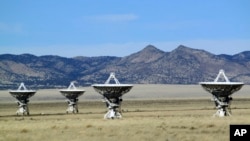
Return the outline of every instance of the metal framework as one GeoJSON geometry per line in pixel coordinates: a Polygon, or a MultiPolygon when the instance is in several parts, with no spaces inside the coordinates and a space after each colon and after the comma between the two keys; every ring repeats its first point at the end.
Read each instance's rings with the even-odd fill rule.
{"type": "Polygon", "coordinates": [[[219,97],[215,95],[213,95],[213,98],[211,100],[215,102],[215,105],[217,110],[215,114],[213,115],[216,116],[222,117],[227,116],[231,116],[231,110],[230,105],[232,98],[231,96],[219,97]]]}
{"type": "Polygon", "coordinates": [[[225,76],[224,70],[220,70],[217,76],[214,81],[215,82],[200,82],[200,85],[207,91],[213,95],[212,99],[211,100],[215,102],[215,105],[217,110],[214,116],[224,117],[225,116],[231,116],[231,111],[230,106],[231,102],[233,99],[231,96],[232,94],[241,89],[244,84],[245,83],[239,82],[230,82],[226,75],[225,76]],[[225,81],[226,82],[219,82],[220,77],[223,77],[225,81]]]}
{"type": "Polygon", "coordinates": [[[104,101],[106,102],[106,105],[108,109],[107,113],[104,115],[104,119],[107,119],[122,118],[120,107],[121,105],[122,99],[121,97],[113,98],[107,99],[109,98],[104,97],[104,101]]]}
{"type": "Polygon", "coordinates": [[[27,90],[27,89],[24,84],[25,83],[21,83],[17,90],[10,90],[9,93],[18,100],[16,102],[18,105],[18,110],[16,112],[17,115],[30,115],[28,106],[29,98],[33,96],[36,92],[35,90],[27,90]]]}
{"type": "Polygon", "coordinates": [[[82,95],[85,91],[84,90],[80,90],[76,88],[74,84],[76,82],[71,82],[68,88],[63,90],[60,90],[61,94],[67,98],[66,102],[68,103],[68,108],[66,109],[66,113],[79,113],[78,106],[78,99],[79,101],[78,97],[82,95]]]}
{"type": "Polygon", "coordinates": [[[96,84],[92,85],[95,90],[104,97],[103,100],[104,103],[105,101],[108,110],[106,114],[104,115],[104,119],[113,119],[118,118],[116,119],[122,118],[121,110],[122,97],[125,93],[129,92],[133,86],[134,85],[126,84],[121,84],[115,76],[115,73],[111,73],[105,84],[96,84]],[[110,84],[111,80],[114,80],[115,84],[110,84]]]}
{"type": "Polygon", "coordinates": [[[110,75],[108,79],[106,80],[105,84],[110,84],[110,80],[111,82],[112,78],[115,82],[115,84],[120,84],[120,83],[116,77],[115,78],[115,73],[110,73],[110,75]]]}
{"type": "Polygon", "coordinates": [[[226,82],[230,82],[228,78],[225,74],[224,70],[221,69],[218,74],[214,81],[214,82],[218,82],[219,80],[219,78],[223,77],[224,78],[226,82]]]}

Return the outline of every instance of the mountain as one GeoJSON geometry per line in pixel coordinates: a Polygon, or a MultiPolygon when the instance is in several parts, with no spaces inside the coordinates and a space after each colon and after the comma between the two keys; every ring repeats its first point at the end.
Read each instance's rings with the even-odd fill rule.
{"type": "Polygon", "coordinates": [[[149,45],[147,46],[142,50],[129,56],[123,58],[123,59],[125,62],[136,63],[149,63],[159,59],[160,58],[164,55],[164,51],[158,49],[152,45],[149,45]]]}
{"type": "Polygon", "coordinates": [[[104,83],[108,77],[110,72],[115,72],[117,77],[121,83],[146,84],[150,83],[155,84],[196,84],[201,81],[213,81],[218,73],[220,69],[224,69],[227,75],[231,81],[242,81],[250,85],[250,51],[246,51],[233,55],[225,55],[227,54],[215,55],[204,50],[194,49],[181,45],[172,51],[170,52],[165,52],[152,45],[149,45],[140,51],[124,57],[105,56],[95,57],[86,57],[80,56],[72,58],[68,58],[57,56],[45,55],[47,56],[37,56],[30,54],[15,55],[9,54],[4,54],[0,55],[0,89],[16,89],[20,82],[24,82],[30,88],[45,88],[66,87],[72,81],[77,81],[81,85],[90,85],[94,83],[104,83]]]}

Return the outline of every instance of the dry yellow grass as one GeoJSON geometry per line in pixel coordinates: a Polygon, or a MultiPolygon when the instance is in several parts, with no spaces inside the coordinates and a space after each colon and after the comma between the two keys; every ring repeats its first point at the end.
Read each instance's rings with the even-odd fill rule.
{"type": "Polygon", "coordinates": [[[82,141],[82,140],[93,141],[99,140],[106,141],[131,141],[135,140],[146,141],[201,141],[225,141],[229,140],[229,124],[250,124],[250,99],[235,99],[232,103],[232,108],[233,116],[224,118],[212,117],[215,111],[213,103],[209,99],[197,100],[190,99],[186,100],[182,99],[183,100],[132,100],[134,101],[125,100],[122,105],[123,113],[123,118],[118,120],[104,120],[103,116],[106,110],[103,102],[97,101],[83,101],[79,103],[80,114],[65,114],[67,104],[63,102],[54,102],[44,103],[36,102],[30,103],[30,111],[31,115],[23,117],[14,115],[17,107],[14,103],[0,103],[0,141],[8,141],[25,140],[27,141],[40,140],[63,141],[61,140],[82,141]]]}
{"type": "Polygon", "coordinates": [[[14,98],[9,95],[8,91],[0,91],[0,141],[6,141],[27,140],[25,141],[41,140],[62,141],[64,140],[79,141],[85,140],[90,141],[102,140],[103,141],[134,141],[132,140],[141,141],[201,141],[225,141],[229,140],[229,124],[250,124],[250,101],[249,96],[250,86],[246,85],[240,91],[233,95],[234,99],[232,103],[232,108],[233,116],[224,118],[212,117],[215,112],[214,103],[210,101],[211,95],[206,92],[198,85],[135,85],[131,92],[124,96],[124,101],[122,104],[123,114],[123,118],[118,120],[104,120],[103,116],[105,112],[105,104],[100,101],[101,96],[96,93],[91,87],[85,87],[86,93],[80,99],[79,108],[80,114],[65,114],[67,106],[65,99],[56,89],[46,90],[40,90],[30,100],[29,106],[31,115],[23,117],[14,115],[17,108],[14,98]]]}

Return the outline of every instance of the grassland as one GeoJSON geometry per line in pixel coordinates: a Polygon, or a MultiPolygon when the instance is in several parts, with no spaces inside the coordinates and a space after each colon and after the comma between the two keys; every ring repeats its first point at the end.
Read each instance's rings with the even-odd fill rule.
{"type": "MultiPolygon", "coordinates": [[[[163,98],[161,100],[157,94],[153,97],[142,99],[138,98],[141,90],[136,88],[133,94],[138,93],[137,97],[127,97],[122,104],[123,118],[118,120],[104,120],[103,116],[106,111],[104,103],[97,99],[85,100],[80,100],[79,105],[80,114],[66,114],[67,103],[60,99],[58,100],[54,99],[47,102],[40,96],[41,100],[34,98],[29,104],[31,116],[16,116],[15,112],[18,106],[13,102],[0,102],[0,141],[9,141],[24,140],[28,141],[39,140],[64,141],[62,140],[80,141],[84,140],[91,141],[95,141],[99,140],[106,141],[140,141],[199,141],[229,141],[229,124],[250,124],[250,98],[236,97],[231,104],[233,116],[222,118],[211,116],[215,113],[214,104],[206,96],[199,98],[191,97],[187,98],[171,97],[171,99],[163,98]]],[[[196,91],[186,91],[186,93],[200,93],[196,91]]],[[[144,89],[145,93],[151,93],[149,89],[144,89]]],[[[158,90],[159,93],[164,90],[158,90]]],[[[249,87],[247,87],[246,94],[249,87]]]]}
{"type": "Polygon", "coordinates": [[[127,101],[123,102],[123,118],[118,120],[104,120],[103,116],[105,112],[105,108],[104,104],[98,101],[84,102],[79,103],[80,114],[65,114],[66,103],[34,103],[30,104],[30,109],[31,115],[23,117],[14,115],[14,111],[16,110],[16,105],[12,104],[0,104],[0,141],[29,140],[50,140],[54,141],[71,140],[75,141],[86,140],[91,141],[100,140],[104,141],[121,140],[142,140],[149,141],[153,140],[168,141],[194,141],[198,140],[209,141],[225,141],[229,140],[229,124],[250,124],[250,99],[236,99],[232,105],[233,116],[224,118],[212,117],[212,116],[215,111],[213,108],[213,103],[208,100],[154,100],[132,101],[127,101]]]}

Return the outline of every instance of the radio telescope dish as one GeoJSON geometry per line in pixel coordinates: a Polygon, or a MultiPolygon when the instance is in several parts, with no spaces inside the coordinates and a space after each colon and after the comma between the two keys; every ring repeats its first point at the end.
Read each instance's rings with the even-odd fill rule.
{"type": "Polygon", "coordinates": [[[29,110],[28,106],[29,98],[33,96],[36,92],[36,90],[29,90],[25,87],[24,83],[21,83],[17,90],[9,90],[9,92],[13,97],[17,99],[17,103],[19,108],[16,113],[17,115],[19,114],[26,115],[24,114],[29,115],[29,110]]]}
{"type": "Polygon", "coordinates": [[[120,84],[120,82],[116,78],[114,73],[110,73],[110,75],[106,82],[103,84],[93,84],[92,86],[96,92],[97,92],[103,96],[105,101],[108,108],[108,111],[104,116],[105,119],[109,119],[120,118],[122,117],[119,109],[121,108],[122,96],[127,93],[132,89],[133,85],[129,84],[120,84]],[[115,84],[111,84],[110,81],[113,80],[114,80],[115,84]]]}
{"type": "Polygon", "coordinates": [[[240,90],[244,84],[243,82],[230,82],[226,75],[225,76],[224,70],[220,70],[219,73],[216,78],[213,82],[200,82],[199,84],[207,91],[213,95],[213,99],[212,99],[215,103],[217,109],[218,109],[216,113],[214,114],[220,117],[229,116],[231,115],[230,106],[230,102],[232,99],[231,95],[236,92],[240,90]],[[219,82],[219,80],[222,76],[223,77],[225,81],[219,82]]]}
{"type": "Polygon", "coordinates": [[[82,94],[86,91],[85,90],[81,90],[76,88],[74,84],[74,82],[71,82],[68,88],[66,89],[64,89],[60,90],[60,93],[67,98],[68,107],[66,111],[67,113],[71,112],[72,113],[77,113],[79,112],[78,107],[78,99],[79,101],[78,97],[82,95],[84,95],[82,94]]]}

